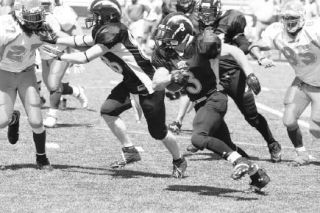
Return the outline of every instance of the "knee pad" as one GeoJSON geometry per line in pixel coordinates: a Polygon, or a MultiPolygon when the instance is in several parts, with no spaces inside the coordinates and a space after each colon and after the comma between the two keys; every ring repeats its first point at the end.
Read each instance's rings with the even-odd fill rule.
{"type": "Polygon", "coordinates": [[[43,123],[42,120],[35,120],[29,119],[29,123],[32,129],[39,129],[43,127],[43,123]]]}
{"type": "Polygon", "coordinates": [[[114,123],[118,118],[119,120],[119,116],[114,116],[106,114],[103,114],[101,115],[107,124],[110,123],[114,123]]]}
{"type": "Polygon", "coordinates": [[[197,148],[201,150],[205,149],[207,146],[207,144],[205,140],[204,136],[202,136],[198,134],[192,134],[191,141],[193,145],[197,148]]]}
{"type": "Polygon", "coordinates": [[[166,126],[162,127],[152,126],[154,127],[149,128],[151,127],[148,127],[149,132],[152,137],[157,140],[163,140],[167,135],[167,133],[168,131],[166,126]]]}

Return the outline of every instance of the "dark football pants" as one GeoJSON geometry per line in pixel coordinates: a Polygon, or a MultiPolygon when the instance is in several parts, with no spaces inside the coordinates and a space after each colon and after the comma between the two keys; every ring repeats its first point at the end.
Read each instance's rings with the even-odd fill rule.
{"type": "Polygon", "coordinates": [[[271,143],[275,141],[271,132],[268,124],[266,120],[257,110],[253,93],[251,91],[245,92],[246,84],[246,76],[243,70],[236,70],[229,71],[228,74],[231,78],[230,81],[226,87],[226,93],[232,98],[242,114],[244,115],[245,119],[249,124],[257,129],[268,143],[271,143]]]}
{"type": "Polygon", "coordinates": [[[222,156],[226,155],[234,150],[228,145],[231,141],[224,142],[223,140],[231,140],[229,132],[223,118],[226,112],[227,108],[227,96],[220,92],[214,92],[207,100],[200,103],[195,106],[196,112],[195,117],[193,121],[193,131],[191,140],[193,145],[198,148],[202,150],[206,148],[222,156]]]}
{"type": "MultiPolygon", "coordinates": [[[[145,118],[147,122],[149,132],[152,137],[158,140],[161,140],[165,138],[167,134],[166,117],[165,106],[164,102],[165,92],[163,91],[156,91],[152,94],[148,95],[139,95],[139,102],[143,112],[145,118]]],[[[128,109],[132,108],[129,92],[123,81],[121,83],[116,86],[111,92],[106,101],[110,99],[114,100],[122,104],[112,109],[104,107],[108,104],[103,104],[101,108],[101,114],[106,114],[112,116],[117,116],[128,109]]]]}

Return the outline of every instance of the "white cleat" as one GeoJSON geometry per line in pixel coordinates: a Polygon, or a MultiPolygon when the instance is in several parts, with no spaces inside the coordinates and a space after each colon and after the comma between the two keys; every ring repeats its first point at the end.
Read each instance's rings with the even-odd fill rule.
{"type": "Polygon", "coordinates": [[[48,128],[52,128],[56,127],[57,123],[57,118],[49,115],[43,120],[43,125],[48,128]]]}
{"type": "Polygon", "coordinates": [[[79,95],[76,97],[80,103],[82,108],[86,109],[88,106],[88,100],[84,92],[84,88],[80,86],[78,86],[79,91],[79,95]]]}

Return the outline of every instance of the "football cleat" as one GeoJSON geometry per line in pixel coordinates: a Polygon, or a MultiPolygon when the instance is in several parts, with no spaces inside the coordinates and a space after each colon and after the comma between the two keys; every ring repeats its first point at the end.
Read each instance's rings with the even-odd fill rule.
{"type": "Polygon", "coordinates": [[[256,173],[258,169],[258,165],[254,163],[253,163],[246,158],[242,157],[239,157],[234,163],[234,167],[233,172],[231,176],[232,179],[237,180],[241,179],[241,178],[247,174],[251,176],[252,175],[256,173]]]}
{"type": "Polygon", "coordinates": [[[76,96],[76,97],[80,103],[82,108],[85,109],[88,107],[88,100],[84,92],[84,88],[80,86],[78,86],[79,92],[78,96],[76,96]]]}
{"type": "Polygon", "coordinates": [[[110,166],[112,169],[121,168],[127,165],[127,164],[131,164],[135,162],[137,162],[141,160],[141,157],[137,149],[133,146],[134,147],[123,147],[122,150],[122,155],[123,159],[118,161],[113,162],[110,166]]]}
{"type": "Polygon", "coordinates": [[[19,138],[19,128],[20,112],[18,110],[14,110],[14,112],[12,114],[12,119],[8,126],[8,130],[7,134],[8,140],[11,144],[16,144],[19,138]]]}
{"type": "Polygon", "coordinates": [[[172,132],[176,134],[179,134],[181,132],[181,128],[182,124],[181,123],[177,121],[173,121],[172,123],[168,125],[168,129],[172,132]]]}
{"type": "Polygon", "coordinates": [[[186,149],[188,151],[186,152],[196,153],[199,149],[192,144],[189,144],[186,149]]]}
{"type": "Polygon", "coordinates": [[[47,157],[45,156],[38,156],[37,154],[36,164],[36,168],[40,170],[52,171],[53,169],[53,168],[50,163],[47,157]]]}
{"type": "Polygon", "coordinates": [[[274,142],[268,145],[269,150],[271,157],[271,161],[274,163],[280,162],[281,160],[281,145],[276,141],[274,141],[274,142]]]}
{"type": "Polygon", "coordinates": [[[270,177],[269,177],[264,169],[260,169],[260,167],[254,174],[250,176],[251,181],[250,182],[250,186],[249,191],[257,193],[261,192],[261,189],[265,187],[270,181],[270,177]]]}
{"type": "Polygon", "coordinates": [[[48,128],[53,128],[57,126],[57,118],[52,116],[53,115],[47,115],[47,116],[43,121],[43,125],[48,128]]]}
{"type": "Polygon", "coordinates": [[[179,161],[173,161],[173,170],[172,175],[175,179],[176,178],[180,179],[184,177],[185,172],[187,168],[187,162],[183,156],[179,161]]]}
{"type": "Polygon", "coordinates": [[[296,151],[297,155],[297,156],[293,161],[291,164],[293,166],[304,166],[309,164],[311,159],[310,160],[310,156],[307,151],[296,151]]]}

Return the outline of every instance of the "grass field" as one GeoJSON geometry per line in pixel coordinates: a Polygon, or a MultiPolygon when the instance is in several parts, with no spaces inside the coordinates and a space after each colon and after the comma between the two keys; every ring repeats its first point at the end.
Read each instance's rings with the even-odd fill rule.
{"type": "MultiPolygon", "coordinates": [[[[145,120],[140,125],[135,122],[133,111],[129,110],[122,116],[127,123],[130,135],[137,146],[144,150],[142,154],[142,161],[119,170],[109,169],[109,163],[121,158],[120,145],[99,115],[100,106],[114,85],[122,77],[110,71],[98,60],[86,65],[87,71],[81,75],[71,74],[67,77],[74,84],[84,85],[89,102],[89,110],[81,110],[76,100],[71,97],[67,100],[68,109],[59,113],[59,124],[57,128],[47,130],[47,154],[55,170],[49,173],[35,169],[35,152],[31,131],[19,99],[15,107],[22,111],[20,137],[20,141],[15,145],[8,144],[6,137],[6,129],[0,131],[0,166],[0,212],[225,212],[287,212],[320,212],[320,163],[317,159],[311,165],[299,168],[287,166],[295,155],[280,117],[283,110],[282,100],[286,89],[293,77],[293,72],[286,64],[279,64],[267,72],[255,65],[256,73],[264,87],[262,93],[255,98],[261,107],[260,111],[267,119],[276,138],[283,147],[283,162],[276,164],[270,162],[266,144],[257,131],[247,124],[230,99],[226,119],[235,142],[250,154],[256,157],[255,161],[267,170],[272,180],[263,194],[244,193],[248,187],[249,177],[234,182],[230,177],[232,166],[206,150],[187,157],[188,163],[187,177],[181,180],[171,178],[172,158],[161,143],[153,139],[148,135],[145,120]]],[[[182,151],[190,143],[191,125],[194,112],[186,116],[182,133],[177,137],[182,151]]],[[[320,145],[313,141],[307,129],[303,124],[302,129],[306,146],[314,157],[320,159],[320,145]]],[[[167,101],[167,121],[171,122],[176,116],[178,101],[167,101]]],[[[308,112],[302,118],[304,125],[308,121],[308,112]]],[[[44,116],[47,109],[43,109],[44,116]]]]}

